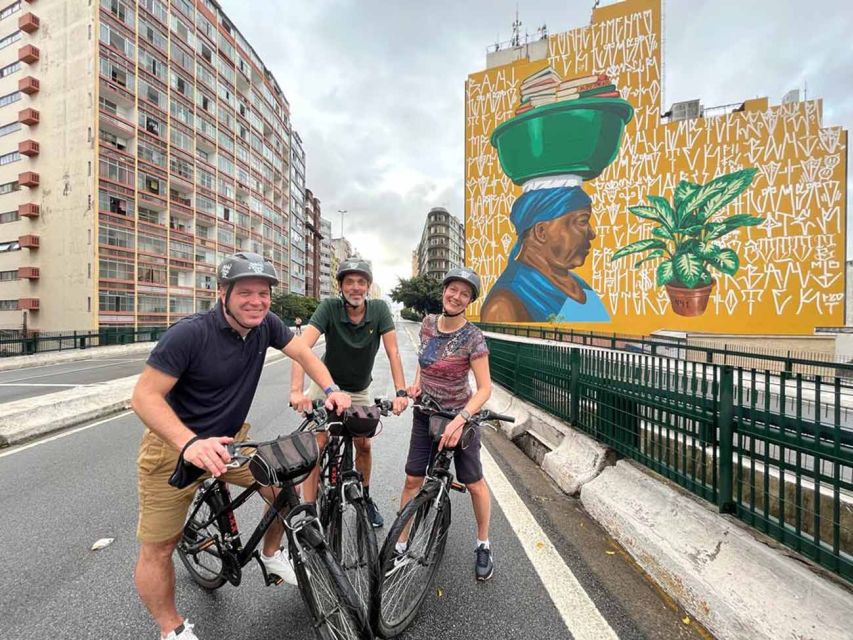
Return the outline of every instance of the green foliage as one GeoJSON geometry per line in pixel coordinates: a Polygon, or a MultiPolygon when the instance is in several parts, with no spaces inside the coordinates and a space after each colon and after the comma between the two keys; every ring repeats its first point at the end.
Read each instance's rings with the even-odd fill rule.
{"type": "Polygon", "coordinates": [[[320,302],[313,298],[287,293],[278,293],[273,296],[271,303],[271,310],[283,320],[288,325],[293,325],[294,319],[298,317],[302,319],[302,325],[306,326],[320,302]]]}
{"type": "Polygon", "coordinates": [[[399,279],[398,285],[390,292],[391,299],[403,304],[405,308],[411,309],[422,317],[427,314],[441,312],[441,301],[442,290],[440,281],[430,276],[417,276],[410,279],[399,279]]]}
{"type": "Polygon", "coordinates": [[[719,246],[713,242],[742,227],[759,225],[764,218],[743,214],[712,220],[717,213],[751,185],[758,169],[750,168],[723,175],[704,185],[682,181],[676,186],[672,203],[661,197],[651,195],[646,198],[651,206],[639,205],[627,208],[634,216],[657,223],[651,232],[654,237],[635,242],[618,249],[610,260],[614,261],[633,254],[649,253],[634,264],[635,268],[648,261],[661,259],[655,271],[658,287],[671,283],[690,288],[695,288],[712,283],[710,268],[727,275],[734,275],[740,267],[739,258],[733,250],[719,246]]]}
{"type": "Polygon", "coordinates": [[[400,313],[402,318],[408,320],[419,322],[422,321],[423,317],[412,309],[408,308],[403,308],[400,313]]]}

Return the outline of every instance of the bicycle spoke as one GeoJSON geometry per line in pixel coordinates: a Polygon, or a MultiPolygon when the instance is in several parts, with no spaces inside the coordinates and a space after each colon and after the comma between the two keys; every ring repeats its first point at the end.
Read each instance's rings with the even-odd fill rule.
{"type": "Polygon", "coordinates": [[[313,550],[308,550],[305,554],[305,568],[316,605],[315,620],[318,626],[325,625],[333,638],[350,639],[358,638],[359,634],[351,613],[339,600],[333,583],[326,567],[317,553],[313,550]]]}

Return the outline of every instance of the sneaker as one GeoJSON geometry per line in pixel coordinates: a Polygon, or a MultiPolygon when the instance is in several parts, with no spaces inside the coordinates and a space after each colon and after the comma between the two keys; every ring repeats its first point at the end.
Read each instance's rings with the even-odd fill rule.
{"type": "Polygon", "coordinates": [[[262,551],[259,555],[262,562],[268,574],[277,576],[289,585],[297,586],[297,578],[287,553],[284,549],[280,549],[271,557],[267,557],[262,551]]]}
{"type": "Polygon", "coordinates": [[[392,576],[405,566],[414,560],[408,554],[408,545],[405,551],[400,551],[395,549],[394,554],[393,561],[388,569],[385,573],[385,577],[388,578],[392,576]]]}
{"type": "Polygon", "coordinates": [[[365,501],[369,520],[374,528],[381,528],[384,524],[384,519],[380,513],[373,499],[368,497],[365,501]]]}
{"type": "Polygon", "coordinates": [[[193,631],[194,625],[185,620],[179,627],[178,627],[172,631],[165,637],[161,636],[161,640],[199,640],[198,636],[193,631]]]}
{"type": "Polygon", "coordinates": [[[475,569],[476,579],[479,581],[484,581],[489,579],[493,576],[494,567],[491,550],[484,545],[480,545],[476,550],[476,560],[475,569]]]}

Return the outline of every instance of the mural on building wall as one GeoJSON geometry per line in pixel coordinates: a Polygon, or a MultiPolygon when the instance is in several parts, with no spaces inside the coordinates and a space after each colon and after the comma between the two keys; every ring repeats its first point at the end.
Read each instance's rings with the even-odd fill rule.
{"type": "Polygon", "coordinates": [[[660,118],[660,0],[630,0],[594,10],[592,25],[549,37],[547,59],[532,62],[525,59],[470,75],[466,87],[466,258],[483,277],[485,296],[469,309],[472,318],[486,321],[580,323],[590,329],[638,334],[664,328],[695,331],[812,333],[816,326],[843,325],[846,162],[846,130],[821,125],[821,100],[769,106],[766,99],[748,100],[737,108],[667,123],[660,118]]]}

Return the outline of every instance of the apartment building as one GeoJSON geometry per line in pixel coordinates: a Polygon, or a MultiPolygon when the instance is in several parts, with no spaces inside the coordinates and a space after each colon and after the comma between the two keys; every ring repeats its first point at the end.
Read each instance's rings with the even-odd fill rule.
{"type": "Polygon", "coordinates": [[[214,0],[97,0],[93,2],[15,1],[0,10],[0,327],[18,326],[25,311],[31,330],[163,327],[190,313],[210,308],[215,302],[216,263],[237,250],[255,251],[273,261],[285,285],[290,282],[289,232],[290,228],[291,135],[289,103],[269,70],[214,0]]]}
{"type": "Polygon", "coordinates": [[[305,189],[305,282],[305,295],[319,300],[321,246],[322,235],[320,222],[321,216],[321,202],[310,189],[305,189]]]}
{"type": "Polygon", "coordinates": [[[417,274],[431,276],[441,280],[450,268],[464,266],[464,225],[443,207],[435,207],[428,211],[420,242],[417,248],[417,274]]]}
{"type": "Polygon", "coordinates": [[[332,295],[332,281],[335,275],[332,269],[331,221],[321,217],[320,222],[321,235],[320,250],[319,279],[319,298],[322,300],[332,295]]]}
{"type": "Polygon", "coordinates": [[[305,217],[305,154],[301,138],[294,129],[292,137],[290,173],[290,247],[291,251],[290,264],[290,292],[301,295],[306,295],[306,270],[305,237],[306,222],[305,217]]]}

